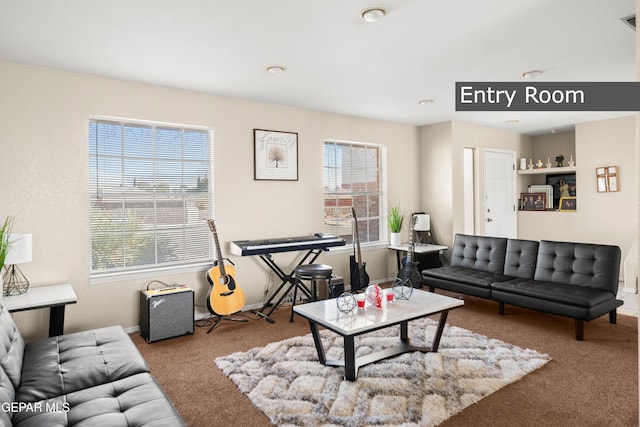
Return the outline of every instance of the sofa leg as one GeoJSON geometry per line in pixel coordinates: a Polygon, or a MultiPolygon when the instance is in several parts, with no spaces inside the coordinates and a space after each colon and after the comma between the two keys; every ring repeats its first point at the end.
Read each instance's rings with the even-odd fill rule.
{"type": "Polygon", "coordinates": [[[617,310],[615,309],[609,312],[609,320],[611,324],[616,324],[617,322],[617,310]]]}
{"type": "Polygon", "coordinates": [[[499,315],[504,315],[504,302],[499,302],[499,315]]]}
{"type": "Polygon", "coordinates": [[[434,293],[435,293],[435,288],[433,286],[429,286],[429,292],[434,293]]]}
{"type": "Polygon", "coordinates": [[[575,319],[575,326],[576,340],[581,341],[585,340],[584,339],[584,321],[580,319],[575,319]]]}

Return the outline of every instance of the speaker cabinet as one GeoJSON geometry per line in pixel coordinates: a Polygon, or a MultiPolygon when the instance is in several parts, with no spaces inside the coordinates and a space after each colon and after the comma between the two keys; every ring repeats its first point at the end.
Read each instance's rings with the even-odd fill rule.
{"type": "Polygon", "coordinates": [[[187,334],[194,334],[194,291],[185,285],[171,288],[165,288],[142,291],[140,295],[140,329],[142,337],[148,342],[152,342],[187,334]]]}

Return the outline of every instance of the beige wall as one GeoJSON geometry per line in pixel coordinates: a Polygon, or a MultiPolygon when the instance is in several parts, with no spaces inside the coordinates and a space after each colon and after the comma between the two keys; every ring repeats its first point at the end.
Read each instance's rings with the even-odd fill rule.
{"type": "Polygon", "coordinates": [[[574,162],[576,157],[575,144],[575,131],[566,131],[557,133],[534,136],[532,140],[532,155],[529,159],[534,163],[541,159],[545,163],[548,161],[552,162],[553,166],[556,166],[555,157],[561,154],[565,157],[564,166],[568,166],[568,162],[573,155],[574,162]]]}
{"type": "MultiPolygon", "coordinates": [[[[306,235],[321,231],[323,222],[322,142],[327,139],[385,144],[387,148],[389,201],[399,201],[407,213],[419,209],[417,142],[417,129],[412,126],[329,114],[129,82],[0,62],[0,181],[1,185],[0,216],[15,215],[14,231],[33,233],[33,262],[22,266],[33,286],[71,282],[78,296],[78,303],[67,308],[66,332],[117,323],[127,327],[138,325],[138,293],[154,278],[169,283],[184,283],[196,289],[196,304],[204,305],[208,287],[203,271],[171,275],[161,274],[109,283],[89,284],[88,150],[87,146],[88,118],[93,114],[212,127],[214,131],[216,222],[223,249],[236,265],[237,281],[247,295],[247,305],[262,307],[266,287],[272,290],[279,284],[257,257],[238,257],[228,254],[228,242],[233,240],[306,235]],[[253,128],[299,132],[299,182],[253,181],[253,128]]],[[[362,249],[371,280],[382,280],[395,275],[395,257],[387,248],[362,249]]],[[[45,310],[16,313],[16,320],[27,338],[45,335],[49,317],[45,310]]],[[[334,265],[334,271],[348,280],[348,251],[337,254],[323,254],[318,261],[334,265]]],[[[295,265],[298,254],[275,254],[276,262],[286,266],[295,265]]]]}
{"type": "Polygon", "coordinates": [[[453,204],[453,184],[452,177],[453,147],[452,122],[447,122],[434,125],[421,127],[419,131],[419,138],[420,144],[419,148],[420,170],[420,202],[421,210],[429,214],[431,218],[431,232],[435,241],[442,244],[448,244],[453,226],[452,218],[453,204]]]}
{"type": "Polygon", "coordinates": [[[451,245],[455,234],[464,231],[463,160],[463,151],[465,147],[474,148],[475,202],[475,229],[478,234],[483,234],[484,228],[482,206],[483,188],[482,183],[484,150],[490,148],[515,151],[517,157],[530,154],[531,137],[511,132],[460,122],[448,122],[434,125],[424,126],[419,129],[419,153],[421,160],[421,208],[432,215],[432,232],[437,242],[444,245],[451,245]]]}

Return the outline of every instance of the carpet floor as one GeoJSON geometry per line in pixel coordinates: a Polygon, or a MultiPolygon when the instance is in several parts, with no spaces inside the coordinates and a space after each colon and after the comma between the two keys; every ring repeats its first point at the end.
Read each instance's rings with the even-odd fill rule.
{"type": "MultiPolygon", "coordinates": [[[[524,348],[529,348],[548,355],[553,359],[542,368],[484,398],[443,422],[441,426],[542,426],[599,426],[638,426],[638,319],[618,314],[618,324],[612,325],[605,316],[585,324],[585,341],[575,341],[573,320],[509,306],[503,316],[498,315],[497,303],[465,296],[465,307],[450,311],[447,324],[468,329],[476,333],[524,348]]],[[[208,335],[206,327],[197,327],[194,334],[147,344],[138,333],[132,334],[132,339],[146,359],[153,373],[188,425],[192,427],[229,426],[271,426],[270,420],[212,361],[217,358],[309,333],[308,323],[297,317],[294,323],[288,322],[289,310],[282,306],[273,315],[273,325],[249,313],[244,314],[251,320],[247,323],[224,322],[208,335]]]]}

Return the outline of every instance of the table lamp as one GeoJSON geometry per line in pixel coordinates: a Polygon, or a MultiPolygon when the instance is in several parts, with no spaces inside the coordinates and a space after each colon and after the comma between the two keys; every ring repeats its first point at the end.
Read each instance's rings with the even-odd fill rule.
{"type": "Polygon", "coordinates": [[[22,234],[12,233],[9,237],[9,250],[5,260],[5,272],[3,276],[3,294],[6,296],[25,293],[28,290],[29,282],[17,265],[30,262],[32,261],[32,234],[22,234]]]}
{"type": "MultiPolygon", "coordinates": [[[[414,214],[416,220],[413,228],[416,233],[416,237],[417,237],[414,241],[419,244],[424,243],[421,238],[422,232],[427,232],[427,239],[431,238],[430,237],[430,215],[421,212],[414,214]]],[[[426,242],[429,243],[429,241],[426,242]]]]}

